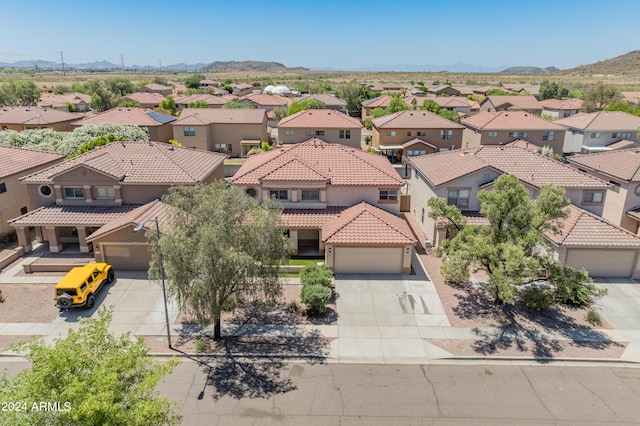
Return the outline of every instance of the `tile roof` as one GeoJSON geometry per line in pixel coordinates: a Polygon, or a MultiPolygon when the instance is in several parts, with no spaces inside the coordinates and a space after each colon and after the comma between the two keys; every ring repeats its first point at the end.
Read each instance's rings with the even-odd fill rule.
{"type": "Polygon", "coordinates": [[[88,104],[90,103],[91,97],[88,95],[81,93],[68,93],[66,94],[43,94],[38,102],[38,107],[44,108],[51,105],[62,105],[66,102],[76,105],[82,102],[88,104]]]}
{"type": "Polygon", "coordinates": [[[52,226],[102,226],[140,206],[137,204],[124,204],[120,206],[64,206],[53,204],[41,207],[26,214],[8,221],[13,226],[43,226],[47,225],[52,226]]]}
{"type": "Polygon", "coordinates": [[[149,83],[142,86],[140,86],[151,90],[163,90],[161,91],[168,90],[172,90],[172,88],[171,87],[155,83],[149,83]]]}
{"type": "Polygon", "coordinates": [[[327,107],[331,106],[338,107],[346,107],[347,102],[335,96],[327,94],[312,94],[302,98],[302,100],[309,99],[315,99],[320,101],[324,103],[327,107]]]}
{"type": "Polygon", "coordinates": [[[435,146],[419,138],[415,138],[402,144],[400,145],[405,149],[413,145],[418,144],[422,144],[427,146],[435,150],[439,149],[435,146]]]}
{"type": "Polygon", "coordinates": [[[289,181],[297,181],[301,178],[297,173],[305,166],[305,178],[320,176],[332,185],[351,186],[383,186],[398,187],[402,185],[403,181],[385,156],[369,153],[339,144],[330,144],[316,138],[304,142],[249,157],[246,161],[231,179],[232,183],[243,185],[257,185],[273,173],[277,173],[278,180],[288,178],[289,181]],[[285,164],[289,164],[286,168],[281,169],[285,164]]]}
{"type": "Polygon", "coordinates": [[[501,172],[515,175],[523,182],[537,188],[550,184],[560,187],[569,188],[608,188],[609,184],[567,165],[518,146],[502,146],[488,145],[472,148],[436,153],[408,159],[435,187],[486,167],[490,167],[501,172]]]}
{"type": "Polygon", "coordinates": [[[374,245],[407,244],[414,245],[417,241],[407,222],[402,218],[364,202],[362,202],[345,210],[334,219],[325,223],[322,227],[322,241],[326,244],[359,244],[374,245]]]}
{"type": "Polygon", "coordinates": [[[497,108],[505,107],[507,105],[511,105],[509,109],[515,110],[519,109],[534,110],[541,110],[542,106],[538,100],[532,95],[525,95],[521,96],[515,95],[491,95],[486,98],[481,104],[489,101],[497,108]]]}
{"type": "Polygon", "coordinates": [[[567,129],[557,124],[543,119],[526,111],[511,111],[506,111],[490,112],[484,111],[464,119],[460,122],[467,127],[483,130],[540,130],[563,131],[567,129]]]}
{"type": "Polygon", "coordinates": [[[588,168],[608,175],[626,181],[640,181],[640,149],[627,149],[623,150],[608,151],[584,155],[575,155],[567,158],[569,163],[588,168]]]}
{"type": "Polygon", "coordinates": [[[165,96],[158,93],[152,92],[134,92],[123,97],[124,100],[128,100],[140,103],[141,104],[158,104],[165,99],[165,96]]]}
{"type": "Polygon", "coordinates": [[[200,183],[216,169],[222,165],[226,156],[218,153],[174,146],[168,144],[153,142],[115,142],[94,149],[86,153],[27,176],[20,180],[27,182],[53,182],[55,176],[80,166],[88,167],[109,175],[125,183],[191,184],[200,183]]]}
{"type": "Polygon", "coordinates": [[[139,224],[143,224],[144,228],[155,230],[155,224],[151,223],[157,217],[159,228],[161,232],[166,229],[168,220],[175,208],[159,200],[155,200],[143,205],[135,208],[111,220],[87,237],[87,242],[94,240],[109,233],[131,225],[135,226],[139,224]]]}
{"type": "Polygon", "coordinates": [[[262,124],[266,118],[266,113],[264,109],[250,109],[246,108],[238,109],[228,109],[222,108],[218,109],[194,108],[185,108],[182,112],[179,119],[174,122],[173,125],[187,126],[192,125],[227,124],[262,124]]]}
{"type": "Polygon", "coordinates": [[[260,94],[249,94],[251,95],[244,96],[241,100],[246,100],[256,104],[260,106],[287,106],[290,104],[290,100],[284,97],[278,95],[260,94]]]}
{"type": "Polygon", "coordinates": [[[569,117],[557,120],[555,123],[569,128],[573,128],[582,130],[599,131],[605,131],[609,130],[614,131],[618,130],[623,131],[636,131],[640,125],[640,117],[629,114],[625,112],[613,111],[599,111],[591,113],[581,113],[573,115],[569,117]]]}
{"type": "Polygon", "coordinates": [[[383,95],[372,99],[366,100],[362,102],[362,106],[366,107],[367,108],[384,108],[388,107],[390,102],[393,98],[392,96],[387,95],[383,95]]]}
{"type": "Polygon", "coordinates": [[[537,153],[541,152],[542,148],[541,147],[530,142],[522,139],[517,139],[503,145],[507,147],[514,146],[515,146],[523,148],[531,151],[537,153]]]}
{"type": "Polygon", "coordinates": [[[381,129],[393,128],[410,129],[462,129],[465,127],[461,125],[429,111],[415,110],[406,110],[376,118],[372,120],[374,127],[381,129]]]}
{"type": "Polygon", "coordinates": [[[540,101],[540,103],[545,109],[568,110],[577,110],[581,109],[584,102],[583,100],[575,98],[561,100],[559,99],[548,99],[540,101]]]}
{"type": "Polygon", "coordinates": [[[325,209],[284,209],[281,217],[284,225],[290,229],[301,229],[306,228],[317,229],[322,227],[326,223],[334,219],[339,214],[344,211],[347,207],[328,207],[325,209]]]}
{"type": "Polygon", "coordinates": [[[73,124],[77,126],[88,125],[99,125],[105,123],[111,123],[121,125],[132,125],[144,127],[152,127],[159,126],[167,122],[174,121],[176,118],[172,116],[154,112],[153,110],[133,107],[117,107],[84,119],[73,124]]]}
{"type": "Polygon", "coordinates": [[[206,103],[209,105],[223,105],[230,101],[225,98],[220,96],[216,96],[209,94],[192,94],[194,95],[180,96],[174,98],[176,104],[183,105],[187,105],[191,103],[201,101],[206,103]]]}
{"type": "Polygon", "coordinates": [[[0,123],[7,124],[22,124],[43,125],[82,119],[82,114],[73,113],[52,109],[43,108],[31,106],[22,107],[14,106],[6,106],[0,108],[0,123]]]}
{"type": "Polygon", "coordinates": [[[359,129],[363,127],[360,120],[335,110],[329,109],[311,109],[301,111],[280,120],[277,126],[279,128],[333,128],[350,129],[357,128],[359,129]]]}
{"type": "Polygon", "coordinates": [[[568,207],[570,215],[566,218],[557,220],[559,227],[558,233],[554,233],[550,231],[545,232],[546,236],[553,244],[574,247],[591,247],[595,248],[610,247],[619,247],[640,248],[640,238],[632,233],[610,223],[602,218],[570,204],[568,207]]]}
{"type": "Polygon", "coordinates": [[[45,165],[50,162],[63,159],[66,155],[56,153],[32,150],[23,148],[0,145],[0,178],[3,178],[20,173],[32,168],[45,165]]]}

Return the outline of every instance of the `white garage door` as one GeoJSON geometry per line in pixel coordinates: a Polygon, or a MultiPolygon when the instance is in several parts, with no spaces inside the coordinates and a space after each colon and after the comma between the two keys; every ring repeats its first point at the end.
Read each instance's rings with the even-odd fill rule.
{"type": "Polygon", "coordinates": [[[630,250],[607,250],[569,249],[567,255],[567,265],[577,269],[583,268],[588,271],[590,276],[597,277],[630,277],[635,269],[634,261],[635,257],[635,252],[630,250]]]}
{"type": "Polygon", "coordinates": [[[335,247],[334,272],[339,273],[401,273],[402,269],[402,260],[403,248],[380,248],[358,247],[335,247]]]}
{"type": "Polygon", "coordinates": [[[110,264],[117,270],[148,270],[150,259],[149,245],[104,245],[103,247],[105,262],[110,264]]]}

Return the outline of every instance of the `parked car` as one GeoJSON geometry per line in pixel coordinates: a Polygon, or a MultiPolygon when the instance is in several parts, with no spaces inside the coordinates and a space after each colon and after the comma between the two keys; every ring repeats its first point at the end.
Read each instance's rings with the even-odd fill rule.
{"type": "Polygon", "coordinates": [[[105,284],[111,284],[114,280],[115,276],[112,266],[106,263],[90,263],[80,267],[75,267],[69,271],[61,281],[56,284],[54,292],[54,296],[55,306],[61,309],[66,309],[78,307],[84,307],[91,309],[95,304],[95,296],[100,289],[105,284]]]}

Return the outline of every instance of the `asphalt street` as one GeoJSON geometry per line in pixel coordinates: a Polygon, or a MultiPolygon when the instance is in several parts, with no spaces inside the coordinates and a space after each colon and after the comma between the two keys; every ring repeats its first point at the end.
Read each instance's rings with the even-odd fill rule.
{"type": "MultiPolygon", "coordinates": [[[[640,369],[608,366],[498,365],[481,364],[455,365],[378,365],[289,363],[283,361],[217,360],[213,361],[185,359],[159,387],[160,393],[179,402],[184,425],[297,425],[348,426],[443,425],[607,425],[622,424],[637,425],[640,421],[640,369]]],[[[26,363],[4,359],[0,364],[0,369],[8,368],[11,373],[25,367],[26,363]]]]}

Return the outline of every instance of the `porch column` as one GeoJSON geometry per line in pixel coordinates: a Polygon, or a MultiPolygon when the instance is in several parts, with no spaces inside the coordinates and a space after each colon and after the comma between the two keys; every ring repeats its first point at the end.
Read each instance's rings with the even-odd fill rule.
{"type": "Polygon", "coordinates": [[[76,227],[77,231],[79,244],[79,249],[81,253],[89,253],[90,250],[86,241],[87,234],[86,229],[85,227],[76,227]]]}
{"type": "Polygon", "coordinates": [[[31,239],[29,233],[29,227],[20,226],[16,227],[16,231],[18,240],[18,244],[23,248],[24,252],[31,252],[33,249],[31,242],[31,239]]]}
{"type": "Polygon", "coordinates": [[[92,201],[92,196],[91,185],[83,185],[83,190],[85,198],[85,202],[90,204],[92,201]]]}
{"type": "Polygon", "coordinates": [[[290,232],[291,250],[291,254],[296,255],[298,254],[298,230],[293,230],[293,228],[290,232]]]}
{"type": "Polygon", "coordinates": [[[413,250],[413,246],[409,245],[408,245],[404,247],[403,252],[403,256],[402,273],[405,274],[410,274],[411,272],[411,261],[413,250]]]}
{"type": "Polygon", "coordinates": [[[58,253],[62,251],[63,247],[62,242],[61,244],[58,228],[54,227],[48,227],[50,226],[44,228],[47,235],[49,243],[50,253],[58,253]]]}
{"type": "Polygon", "coordinates": [[[42,227],[38,226],[36,227],[35,228],[36,236],[36,240],[38,243],[42,243],[46,240],[44,240],[43,231],[42,227]]]}
{"type": "Polygon", "coordinates": [[[56,200],[56,204],[61,204],[63,200],[61,185],[53,185],[54,189],[54,193],[56,200]]]}
{"type": "Polygon", "coordinates": [[[115,193],[115,201],[116,205],[122,205],[123,203],[121,187],[121,185],[114,185],[115,193]]]}

